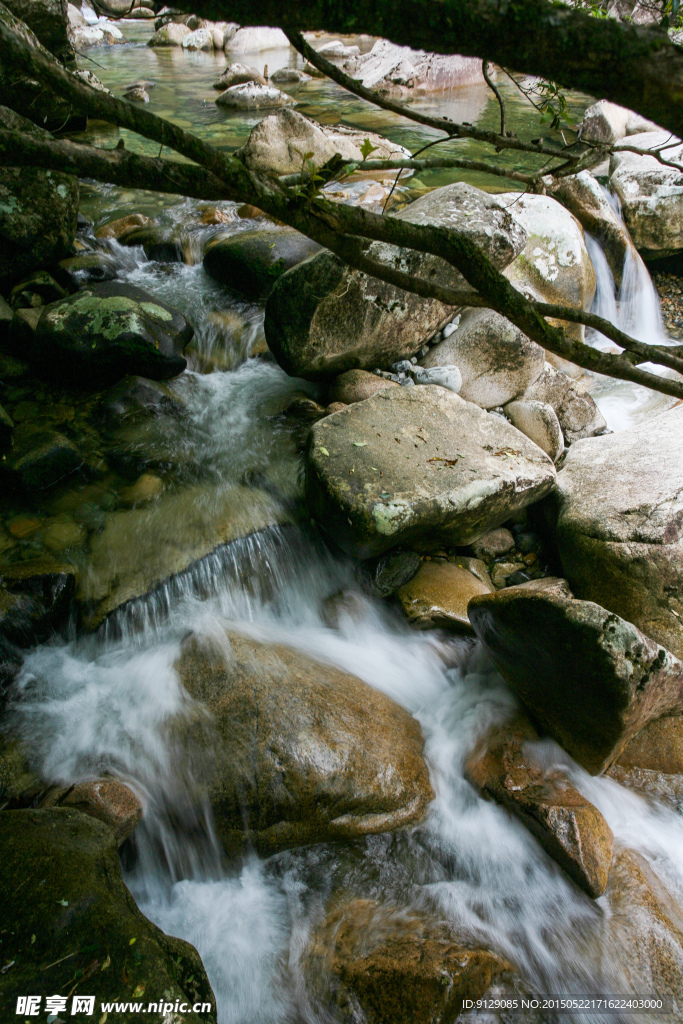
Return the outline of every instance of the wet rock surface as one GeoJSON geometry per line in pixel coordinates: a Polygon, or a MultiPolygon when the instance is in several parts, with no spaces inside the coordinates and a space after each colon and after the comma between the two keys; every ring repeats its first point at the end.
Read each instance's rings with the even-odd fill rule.
{"type": "Polygon", "coordinates": [[[287,271],[320,251],[320,246],[293,229],[285,228],[275,231],[245,231],[216,238],[206,246],[203,258],[204,267],[211,277],[249,298],[256,299],[269,295],[278,279],[287,271]]]}
{"type": "Polygon", "coordinates": [[[419,629],[441,628],[468,635],[475,635],[467,613],[468,600],[477,595],[490,592],[493,588],[491,584],[487,584],[463,567],[449,562],[430,562],[422,563],[416,575],[398,591],[397,598],[407,620],[413,626],[419,629]]]}
{"type": "Polygon", "coordinates": [[[552,489],[555,469],[545,453],[502,419],[492,416],[444,388],[434,386],[390,388],[314,424],[308,439],[306,487],[310,510],[337,545],[357,557],[366,558],[423,537],[465,545],[552,489]]]}
{"type": "Polygon", "coordinates": [[[683,247],[683,171],[663,164],[646,152],[650,149],[669,145],[665,154],[667,161],[680,165],[683,150],[678,140],[667,131],[660,130],[646,132],[624,140],[624,144],[635,147],[641,152],[635,153],[621,149],[618,142],[610,161],[610,181],[622,204],[623,215],[634,243],[641,253],[661,258],[679,252],[683,247]]]}
{"type": "Polygon", "coordinates": [[[304,954],[305,969],[314,997],[335,1003],[341,1009],[341,1021],[358,1021],[360,1012],[370,1024],[393,1024],[400,1019],[445,1024],[454,1020],[462,1009],[464,1000],[480,998],[495,978],[510,970],[510,965],[494,953],[467,943],[452,934],[447,926],[427,913],[409,910],[367,899],[350,899],[333,905],[310,939],[304,954]]]}
{"type": "Polygon", "coordinates": [[[193,329],[184,316],[143,290],[123,282],[106,282],[88,286],[70,297],[45,307],[38,320],[29,357],[40,369],[79,383],[111,383],[128,374],[139,374],[156,379],[167,379],[180,373],[187,365],[181,351],[192,337],[193,329]]]}
{"type": "Polygon", "coordinates": [[[212,744],[213,758],[208,785],[219,837],[229,852],[251,844],[263,853],[312,842],[351,838],[395,829],[421,821],[433,795],[422,753],[423,740],[419,725],[404,709],[360,680],[294,650],[229,633],[229,648],[195,636],[185,642],[176,670],[187,691],[208,710],[211,721],[208,743],[212,744]]]}
{"type": "Polygon", "coordinates": [[[466,766],[466,776],[483,794],[499,802],[522,821],[551,856],[588,895],[595,899],[605,892],[612,860],[613,835],[602,814],[574,788],[562,771],[545,768],[533,748],[539,737],[529,722],[518,716],[513,722],[489,734],[476,752],[470,756],[466,766]]]}
{"type": "Polygon", "coordinates": [[[79,782],[72,786],[52,789],[43,798],[38,806],[44,809],[59,807],[72,808],[99,820],[112,829],[119,846],[132,834],[142,818],[143,810],[141,802],[131,789],[118,779],[112,778],[102,778],[89,781],[79,782]]]}
{"type": "MultiPolygon", "coordinates": [[[[4,962],[13,961],[12,969],[0,977],[0,994],[8,1005],[16,1006],[17,997],[29,991],[45,995],[69,991],[74,982],[74,973],[80,970],[98,1004],[111,998],[112,977],[117,978],[117,992],[129,999],[146,991],[168,993],[168,1001],[216,1003],[199,956],[192,945],[166,935],[141,914],[121,878],[114,832],[104,824],[69,807],[46,810],[5,811],[0,814],[0,845],[3,862],[0,895],[3,925],[0,934],[0,951],[4,962]],[[17,907],[15,894],[20,887],[23,894],[21,908],[17,907]]],[[[112,1011],[107,1018],[119,1024],[147,1019],[144,1014],[112,1011]]],[[[189,1023],[190,1015],[177,1014],[179,1024],[189,1023]]],[[[216,1021],[211,1009],[206,1020],[216,1021]]]]}
{"type": "Polygon", "coordinates": [[[615,762],[628,741],[654,719],[683,710],[683,665],[675,656],[639,631],[635,626],[594,603],[573,598],[565,580],[541,580],[473,598],[467,610],[476,633],[497,668],[529,710],[537,724],[592,774],[599,774],[615,762]]]}

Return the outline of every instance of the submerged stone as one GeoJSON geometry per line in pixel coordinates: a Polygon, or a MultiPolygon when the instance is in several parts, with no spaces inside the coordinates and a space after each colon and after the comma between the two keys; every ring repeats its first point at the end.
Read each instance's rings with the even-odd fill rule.
{"type": "Polygon", "coordinates": [[[313,425],[307,451],[306,492],[310,510],[333,542],[355,557],[367,558],[397,546],[412,546],[422,538],[463,546],[509,518],[511,514],[547,494],[554,487],[555,469],[545,453],[500,417],[493,416],[442,387],[433,386],[387,388],[367,400],[353,404],[313,425]]]}

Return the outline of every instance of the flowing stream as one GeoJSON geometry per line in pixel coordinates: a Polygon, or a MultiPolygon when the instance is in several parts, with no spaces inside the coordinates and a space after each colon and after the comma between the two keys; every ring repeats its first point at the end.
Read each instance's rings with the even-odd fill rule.
{"type": "MultiPolygon", "coordinates": [[[[515,699],[473,643],[412,631],[392,608],[357,593],[359,610],[330,629],[322,612],[323,599],[354,584],[351,566],[325,549],[312,527],[299,519],[236,542],[122,613],[98,633],[60,646],[43,646],[28,655],[16,687],[12,726],[29,739],[46,778],[65,783],[109,771],[131,784],[147,809],[124,861],[125,879],[142,911],[169,933],[185,938],[198,948],[216,995],[220,1024],[276,1024],[331,1021],[330,1010],[313,1003],[303,982],[302,953],[331,893],[345,890],[408,907],[428,907],[452,925],[456,933],[486,945],[514,964],[527,992],[567,994],[653,992],[646,965],[629,946],[606,896],[593,902],[578,890],[519,822],[497,805],[481,799],[463,777],[464,758],[491,724],[503,721],[515,711],[515,699]],[[422,826],[402,832],[291,850],[264,860],[252,854],[235,864],[224,860],[214,834],[210,809],[191,810],[192,777],[174,761],[163,736],[167,722],[190,711],[173,666],[183,637],[191,629],[220,638],[227,627],[260,638],[282,642],[357,675],[407,708],[421,723],[435,799],[422,826]]],[[[262,331],[262,311],[232,298],[206,277],[200,264],[166,266],[146,261],[142,252],[107,243],[121,275],[179,307],[197,327],[197,352],[209,358],[223,344],[208,314],[219,307],[237,310],[248,328],[227,369],[206,374],[188,370],[183,384],[193,462],[210,472],[217,488],[242,483],[251,474],[268,480],[284,514],[300,499],[300,459],[276,416],[294,392],[316,389],[287,377],[273,362],[249,356],[262,331]]],[[[160,79],[155,106],[233,147],[251,126],[240,115],[224,121],[212,105],[209,85],[219,58],[150,51],[141,46],[89,51],[106,69],[95,69],[108,86],[155,74],[160,79]],[[198,78],[206,99],[197,99],[198,78]]],[[[546,743],[547,761],[568,765],[577,786],[599,807],[614,832],[616,844],[640,852],[672,897],[683,897],[683,822],[676,808],[644,799],[608,780],[587,777],[557,746],[546,743]]],[[[643,264],[628,268],[618,302],[599,246],[588,240],[598,276],[597,311],[649,341],[661,328],[655,294],[643,264]]],[[[137,208],[182,223],[198,204],[93,185],[85,209],[101,221],[137,208]]],[[[598,381],[595,393],[614,430],[671,403],[642,390],[598,381]]],[[[346,98],[345,114],[415,147],[418,127],[398,130],[390,117],[346,98]]],[[[517,1015],[514,1020],[618,1021],[619,1014],[517,1015]]],[[[319,86],[318,106],[329,116],[339,94],[328,84],[319,86]]],[[[489,1023],[509,1019],[472,1011],[465,1019],[489,1023]]],[[[495,108],[484,101],[479,117],[495,119],[495,108]]],[[[129,30],[141,40],[149,27],[136,25],[129,30]]],[[[277,66],[271,52],[259,58],[277,66]]]]}

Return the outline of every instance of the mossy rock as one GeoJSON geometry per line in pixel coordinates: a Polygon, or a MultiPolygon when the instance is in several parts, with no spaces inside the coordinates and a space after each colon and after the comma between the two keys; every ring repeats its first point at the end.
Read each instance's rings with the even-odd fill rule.
{"type": "MultiPolygon", "coordinates": [[[[95,1019],[101,1019],[100,1002],[140,1000],[146,1009],[148,1001],[188,1004],[209,1003],[212,1009],[200,1018],[207,1024],[215,1024],[215,999],[197,951],[188,943],[166,935],[142,915],[122,880],[114,832],[100,821],[69,808],[43,810],[17,810],[0,813],[0,847],[3,869],[0,881],[0,954],[3,964],[14,961],[10,970],[0,976],[1,1019],[14,1019],[18,996],[28,993],[46,995],[73,993],[95,996],[95,1019]]],[[[108,1011],[107,1024],[130,1024],[147,1021],[146,1013],[108,1011]]],[[[187,1011],[174,1013],[174,1024],[188,1024],[198,1016],[187,1011]]]]}
{"type": "Polygon", "coordinates": [[[42,374],[57,375],[68,383],[92,386],[114,382],[129,374],[164,380],[178,375],[187,365],[181,351],[195,332],[183,315],[141,289],[118,280],[90,285],[68,298],[46,306],[39,318],[29,356],[42,374]]]}
{"type": "Polygon", "coordinates": [[[319,245],[293,229],[287,228],[276,231],[257,230],[240,232],[221,236],[207,244],[204,254],[204,266],[208,274],[217,281],[250,298],[255,299],[266,297],[271,291],[277,279],[292,267],[296,266],[320,250],[319,245]]]}
{"type": "MultiPolygon", "coordinates": [[[[67,256],[76,234],[79,191],[77,179],[72,176],[30,167],[17,168],[4,168],[0,185],[0,279],[14,279],[67,256]]],[[[6,107],[0,107],[0,128],[23,132],[49,139],[49,134],[6,107]]],[[[0,95],[3,95],[2,78],[0,74],[0,95]]]]}

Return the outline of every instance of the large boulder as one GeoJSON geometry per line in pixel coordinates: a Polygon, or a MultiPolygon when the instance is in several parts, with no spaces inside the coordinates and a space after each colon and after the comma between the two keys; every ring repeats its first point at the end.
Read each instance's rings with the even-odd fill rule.
{"type": "Polygon", "coordinates": [[[238,109],[242,110],[292,106],[297,102],[288,94],[270,85],[263,85],[252,81],[244,84],[234,85],[219,94],[215,101],[217,105],[231,109],[238,109]]]}
{"type": "Polygon", "coordinates": [[[596,602],[638,626],[645,633],[683,659],[683,489],[683,407],[679,406],[620,433],[573,443],[559,476],[557,490],[549,504],[549,515],[555,524],[557,545],[565,574],[578,598],[596,602]]]}
{"type": "MultiPolygon", "coordinates": [[[[326,249],[304,265],[290,271],[279,279],[267,303],[265,327],[269,347],[282,367],[292,375],[314,379],[328,377],[352,368],[371,369],[389,365],[398,359],[413,355],[437,330],[453,317],[453,309],[436,300],[422,298],[351,269],[326,249]]],[[[456,183],[428,193],[394,216],[408,222],[455,228],[479,245],[500,270],[507,266],[524,248],[527,233],[495,198],[465,183],[456,183]]],[[[376,242],[368,248],[368,256],[417,277],[457,288],[466,286],[463,277],[440,258],[376,242]]]]}
{"type": "Polygon", "coordinates": [[[250,170],[281,175],[301,172],[304,155],[311,154],[308,158],[317,169],[323,166],[337,153],[347,162],[363,160],[361,149],[366,139],[374,146],[373,159],[405,158],[409,153],[403,147],[371,132],[365,132],[339,125],[326,125],[318,123],[291,109],[284,109],[263,119],[253,128],[246,144],[237,152],[250,170]]]}
{"type": "Polygon", "coordinates": [[[318,422],[311,428],[307,452],[306,489],[310,510],[334,543],[356,557],[367,558],[399,545],[411,546],[422,539],[464,546],[551,491],[556,473],[551,461],[538,447],[500,417],[489,414],[439,385],[388,388],[318,422]]]}
{"type": "Polygon", "coordinates": [[[466,776],[484,795],[499,802],[522,821],[551,856],[587,894],[594,898],[601,896],[605,890],[612,861],[613,835],[602,814],[570,784],[565,774],[555,768],[544,767],[542,755],[535,754],[533,746],[539,739],[530,723],[521,715],[512,722],[493,731],[470,757],[466,766],[466,776]]]}
{"type": "Polygon", "coordinates": [[[399,705],[353,676],[286,647],[262,642],[231,633],[226,645],[192,636],[185,642],[176,670],[186,690],[209,711],[214,733],[204,743],[213,752],[208,784],[217,832],[228,852],[238,850],[252,842],[262,854],[307,843],[351,838],[388,831],[420,821],[433,795],[422,754],[423,740],[419,724],[399,705]]]}
{"type": "Polygon", "coordinates": [[[494,664],[533,715],[534,720],[591,774],[601,773],[613,764],[630,739],[651,721],[667,714],[683,712],[683,663],[627,621],[592,602],[574,599],[564,580],[540,580],[472,598],[467,610],[477,635],[494,664]]]}
{"type": "Polygon", "coordinates": [[[627,228],[608,199],[604,189],[588,169],[576,174],[557,179],[549,179],[549,190],[553,196],[575,216],[584,229],[599,240],[606,257],[617,288],[621,287],[624,267],[629,254],[633,255],[634,246],[627,228]]]}
{"type": "Polygon", "coordinates": [[[541,374],[522,396],[524,401],[544,403],[552,407],[558,419],[566,446],[576,441],[604,433],[607,429],[606,421],[591,396],[582,383],[571,378],[565,373],[546,363],[541,374]]]}
{"type": "Polygon", "coordinates": [[[627,136],[659,130],[659,126],[633,111],[604,99],[591,105],[585,110],[581,126],[581,138],[587,141],[610,146],[627,136]]]}
{"type": "MultiPolygon", "coordinates": [[[[203,1019],[215,1023],[215,999],[201,961],[193,945],[167,935],[142,915],[122,880],[115,835],[105,824],[72,808],[59,808],[46,810],[11,810],[0,813],[0,846],[3,868],[0,878],[0,911],[3,922],[3,955],[12,967],[0,976],[0,991],[6,1020],[14,1016],[18,997],[31,993],[43,997],[61,993],[69,996],[67,1005],[71,1010],[75,979],[84,979],[77,989],[95,997],[96,1007],[117,995],[129,1009],[108,1010],[107,1024],[127,1024],[146,1021],[147,999],[160,998],[167,1006],[204,1004],[203,1019]],[[137,1013],[125,1001],[140,1000],[147,991],[137,1013]]],[[[174,1024],[189,1024],[196,1016],[186,1011],[174,1013],[174,1024]]]]}
{"type": "Polygon", "coordinates": [[[291,228],[245,231],[216,236],[208,243],[204,251],[203,262],[207,273],[217,281],[252,299],[258,299],[269,295],[276,281],[288,270],[319,251],[321,247],[306,236],[291,228]]]}
{"type": "MultiPolygon", "coordinates": [[[[16,168],[4,168],[0,185],[0,278],[16,278],[40,267],[57,261],[68,255],[76,233],[79,191],[77,179],[70,175],[28,167],[16,168]]],[[[49,139],[49,134],[7,107],[0,107],[0,126],[5,129],[24,132],[49,139]]]]}
{"type": "Polygon", "coordinates": [[[480,999],[497,976],[511,967],[490,951],[458,938],[444,923],[424,912],[366,899],[356,898],[334,903],[311,936],[303,953],[302,962],[312,995],[322,1004],[340,1007],[343,1022],[363,1020],[371,1024],[396,1024],[400,1021],[430,1024],[451,1024],[462,1010],[464,1001],[480,999]]]}
{"type": "Polygon", "coordinates": [[[184,36],[181,43],[182,48],[189,51],[208,51],[213,52],[214,48],[214,41],[212,33],[209,28],[203,27],[195,30],[184,36]]]}
{"type": "Polygon", "coordinates": [[[466,610],[469,602],[475,595],[492,592],[493,586],[476,576],[466,568],[448,561],[423,561],[412,579],[399,588],[396,596],[408,622],[417,629],[430,629],[441,628],[461,634],[475,635],[466,610]]]}
{"type": "Polygon", "coordinates": [[[45,306],[38,322],[28,355],[41,374],[48,373],[74,383],[89,385],[112,383],[128,374],[137,374],[157,380],[168,379],[180,373],[187,365],[181,351],[193,336],[193,329],[184,316],[143,290],[124,282],[109,281],[89,285],[73,295],[45,306]]]}
{"type": "Polygon", "coordinates": [[[464,399],[488,409],[504,405],[523,394],[542,372],[545,361],[544,349],[531,340],[511,322],[492,309],[466,309],[460,317],[456,329],[438,344],[432,347],[421,363],[425,368],[455,364],[462,374],[462,384],[459,393],[464,399]]]}
{"type": "Polygon", "coordinates": [[[290,48],[290,43],[287,37],[280,28],[262,27],[251,27],[247,26],[237,30],[226,43],[225,49],[231,53],[244,53],[283,48],[290,48]]]}
{"type": "Polygon", "coordinates": [[[256,68],[239,63],[231,63],[224,70],[219,77],[213,84],[213,88],[223,91],[235,85],[239,85],[254,82],[263,85],[267,84],[266,80],[256,68]]]}
{"type": "MultiPolygon", "coordinates": [[[[581,225],[573,214],[549,195],[506,193],[496,197],[503,206],[510,206],[515,220],[526,230],[527,240],[524,250],[505,271],[505,275],[517,289],[528,297],[542,302],[555,303],[586,311],[590,309],[596,290],[595,272],[587,250],[581,225]]],[[[568,337],[583,341],[584,325],[559,322],[568,337]]]]}
{"type": "Polygon", "coordinates": [[[369,53],[348,58],[342,68],[365,86],[386,95],[402,97],[420,93],[448,90],[465,85],[484,84],[480,59],[452,54],[444,55],[425,52],[394,44],[385,39],[377,39],[369,53]]]}
{"type": "Polygon", "coordinates": [[[67,0],[4,0],[4,6],[17,18],[24,22],[35,34],[41,44],[61,62],[73,61],[74,54],[68,34],[67,0]]]}
{"type": "Polygon", "coordinates": [[[623,215],[634,243],[644,256],[654,258],[666,257],[683,249],[683,144],[668,132],[660,130],[648,132],[625,140],[623,144],[638,148],[639,152],[635,153],[623,150],[617,142],[610,163],[610,181],[621,202],[623,215]],[[661,156],[681,167],[680,171],[659,162],[655,157],[648,155],[648,150],[667,146],[661,156]]]}
{"type": "Polygon", "coordinates": [[[169,47],[182,46],[183,40],[189,35],[191,31],[187,25],[173,22],[169,22],[157,30],[148,42],[148,47],[169,47]]]}

